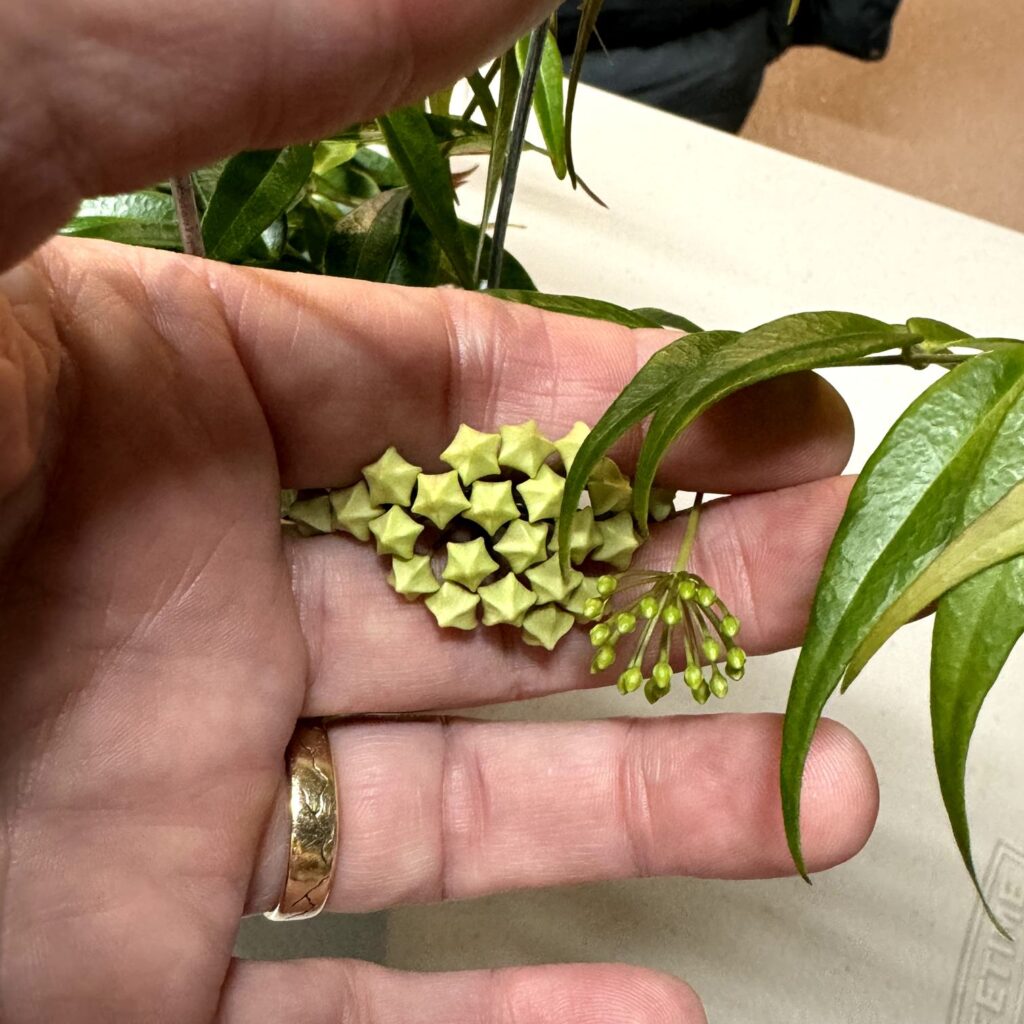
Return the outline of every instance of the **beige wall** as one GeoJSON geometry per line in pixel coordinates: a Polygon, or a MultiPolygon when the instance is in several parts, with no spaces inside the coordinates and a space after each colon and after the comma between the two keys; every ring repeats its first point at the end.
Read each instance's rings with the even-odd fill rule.
{"type": "Polygon", "coordinates": [[[816,48],[791,50],[767,73],[764,89],[743,133],[751,139],[1024,231],[1024,0],[904,0],[899,12],[889,55],[880,63],[863,63],[816,48]]]}

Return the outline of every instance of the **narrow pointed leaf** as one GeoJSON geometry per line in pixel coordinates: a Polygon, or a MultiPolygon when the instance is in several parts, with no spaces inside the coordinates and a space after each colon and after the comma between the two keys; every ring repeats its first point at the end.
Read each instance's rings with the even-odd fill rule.
{"type": "Polygon", "coordinates": [[[654,412],[703,368],[717,360],[740,335],[729,331],[714,331],[692,334],[671,343],[658,351],[651,357],[609,407],[582,444],[574,459],[567,478],[558,523],[558,542],[560,558],[564,568],[568,567],[572,517],[593,470],[606,451],[629,430],[654,412]]]}
{"type": "Polygon", "coordinates": [[[577,296],[551,294],[533,291],[524,291],[508,288],[488,290],[486,294],[490,296],[537,307],[548,311],[610,322],[632,328],[648,328],[662,326],[659,322],[644,315],[644,311],[633,311],[609,302],[577,296]]]}
{"type": "Polygon", "coordinates": [[[240,258],[253,242],[279,217],[286,212],[311,175],[313,167],[313,146],[297,145],[278,150],[245,152],[229,160],[220,176],[203,218],[202,228],[207,255],[211,259],[228,260],[240,258]]]}
{"type": "Polygon", "coordinates": [[[575,167],[572,151],[572,126],[575,101],[583,64],[590,39],[594,30],[604,0],[582,0],[576,41],[567,84],[565,116],[565,151],[568,174],[574,187],[581,183],[575,167]]]}
{"type": "Polygon", "coordinates": [[[326,270],[330,275],[374,281],[386,281],[399,243],[405,209],[410,197],[408,188],[385,191],[361,204],[338,222],[327,246],[326,270]]]}
{"type": "Polygon", "coordinates": [[[520,75],[514,55],[510,50],[500,58],[499,98],[495,116],[487,174],[478,245],[475,252],[473,275],[474,281],[479,281],[483,259],[483,247],[491,214],[507,158],[511,127],[514,115],[517,91],[519,87],[520,75]]]}
{"type": "Polygon", "coordinates": [[[497,107],[490,89],[488,81],[478,70],[467,76],[466,80],[473,93],[474,103],[466,112],[464,116],[467,120],[471,115],[478,107],[488,129],[494,134],[497,111],[497,107]]]}
{"type": "MultiPolygon", "coordinates": [[[[540,68],[533,97],[533,109],[555,173],[559,179],[564,178],[567,173],[565,151],[565,129],[563,113],[563,67],[555,36],[548,30],[542,55],[540,68]]],[[[529,46],[529,35],[519,40],[516,46],[516,58],[521,73],[524,67],[529,46]]]]}
{"type": "Polygon", "coordinates": [[[703,329],[687,318],[677,314],[654,307],[641,307],[632,311],[663,327],[676,328],[691,333],[698,332],[703,329]]]}
{"type": "Polygon", "coordinates": [[[440,152],[429,122],[421,109],[409,106],[377,118],[391,156],[402,172],[408,184],[418,212],[431,231],[453,266],[463,287],[472,288],[473,284],[470,264],[464,249],[455,211],[455,195],[448,163],[440,152]]]}
{"type": "Polygon", "coordinates": [[[661,405],[653,417],[638,460],[634,483],[634,516],[641,531],[645,531],[648,518],[650,493],[657,469],[668,448],[700,413],[732,392],[763,380],[802,370],[828,366],[899,346],[904,332],[872,318],[846,313],[823,312],[799,314],[779,319],[747,332],[716,354],[714,361],[695,368],[670,401],[661,405]]]}
{"type": "Polygon", "coordinates": [[[1024,351],[1008,349],[972,358],[937,381],[905,411],[867,463],[854,488],[825,563],[789,697],[783,733],[781,780],[784,819],[790,848],[797,866],[804,871],[799,838],[799,809],[803,767],[822,708],[838,684],[853,655],[878,620],[947,545],[961,524],[966,490],[1009,409],[1014,405],[1024,386],[1024,351]]]}

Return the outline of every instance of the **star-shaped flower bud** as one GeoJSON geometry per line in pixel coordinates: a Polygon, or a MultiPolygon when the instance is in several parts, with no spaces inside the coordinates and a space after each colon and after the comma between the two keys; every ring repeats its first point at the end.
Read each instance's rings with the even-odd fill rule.
{"type": "Polygon", "coordinates": [[[652,487],[650,494],[649,507],[650,518],[657,522],[663,522],[674,510],[674,502],[676,492],[669,488],[652,487]]]}
{"type": "Polygon", "coordinates": [[[500,429],[501,443],[498,460],[502,466],[519,470],[530,477],[535,476],[547,457],[556,451],[554,445],[540,434],[535,420],[530,420],[516,426],[504,426],[500,429]]]}
{"type": "Polygon", "coordinates": [[[589,478],[587,487],[595,515],[599,516],[609,512],[619,512],[629,508],[632,500],[632,488],[628,480],[610,458],[605,457],[600,460],[589,478]]]}
{"type": "Polygon", "coordinates": [[[503,524],[521,517],[513,497],[511,480],[497,482],[476,481],[472,487],[470,508],[464,512],[464,517],[478,524],[493,536],[503,524]]]}
{"type": "Polygon", "coordinates": [[[557,516],[561,503],[566,480],[547,465],[542,465],[535,477],[522,482],[516,488],[526,506],[530,522],[535,522],[541,519],[551,519],[557,516]]]}
{"type": "Polygon", "coordinates": [[[281,489],[279,496],[279,510],[282,517],[286,516],[291,506],[298,499],[298,491],[294,489],[281,489]]]}
{"type": "Polygon", "coordinates": [[[524,618],[522,627],[524,641],[531,646],[542,646],[551,651],[572,627],[574,620],[572,616],[554,605],[547,605],[529,612],[524,618]]]}
{"type": "MultiPolygon", "coordinates": [[[[578,564],[584,561],[589,553],[600,543],[600,535],[594,517],[593,509],[588,506],[573,512],[570,533],[570,560],[572,564],[578,564]]],[[[552,553],[558,550],[557,530],[553,530],[550,546],[552,553]]]]}
{"type": "Polygon", "coordinates": [[[470,504],[459,482],[458,472],[453,470],[446,473],[436,474],[420,474],[418,478],[416,498],[412,507],[412,511],[425,517],[442,529],[457,515],[469,508],[470,504]]]}
{"type": "Polygon", "coordinates": [[[421,595],[434,593],[439,589],[440,585],[433,572],[429,555],[414,555],[408,559],[393,558],[388,580],[393,589],[410,600],[415,600],[421,595]]]}
{"type": "Polygon", "coordinates": [[[583,574],[571,568],[563,577],[557,554],[552,556],[542,563],[526,571],[526,575],[540,603],[556,602],[561,604],[579,586],[583,579],[583,574]]]}
{"type": "Polygon", "coordinates": [[[330,492],[330,502],[334,517],[334,528],[349,533],[363,542],[370,539],[369,523],[381,515],[385,509],[373,504],[370,499],[368,486],[363,480],[352,486],[330,492]]]}
{"type": "Polygon", "coordinates": [[[530,566],[547,559],[548,554],[546,544],[549,530],[545,524],[530,524],[520,518],[509,524],[501,539],[494,545],[494,549],[506,559],[513,572],[520,573],[530,566]]]}
{"type": "Polygon", "coordinates": [[[477,538],[468,542],[447,542],[447,561],[442,575],[445,580],[463,585],[474,592],[483,580],[497,570],[499,566],[489,554],[482,538],[477,538]]]}
{"type": "Polygon", "coordinates": [[[508,573],[496,582],[482,587],[478,591],[482,604],[484,626],[502,624],[521,625],[524,615],[537,602],[537,597],[517,579],[513,573],[508,573]]]}
{"type": "Polygon", "coordinates": [[[590,428],[583,421],[577,421],[566,435],[554,442],[554,446],[560,457],[565,471],[568,472],[580,447],[590,432],[590,428]]]}
{"type": "Polygon", "coordinates": [[[414,521],[401,507],[393,505],[385,513],[369,523],[369,529],[376,538],[377,553],[383,555],[393,555],[407,560],[413,556],[415,542],[425,527],[414,521]]]}
{"type": "Polygon", "coordinates": [[[609,564],[620,570],[625,570],[630,564],[633,554],[639,546],[639,541],[635,535],[632,516],[629,512],[622,512],[610,518],[598,521],[596,525],[600,536],[600,543],[593,556],[595,560],[609,564]]]}
{"type": "Polygon", "coordinates": [[[412,491],[421,468],[410,463],[401,456],[392,445],[377,461],[362,469],[368,483],[370,500],[374,505],[389,504],[407,506],[411,499],[412,491]]]}
{"type": "Polygon", "coordinates": [[[452,582],[444,582],[436,592],[426,598],[425,603],[441,627],[468,630],[474,629],[477,623],[476,608],[480,601],[479,596],[452,582]]]}
{"type": "Polygon", "coordinates": [[[306,535],[331,532],[332,528],[330,500],[325,493],[311,498],[294,501],[289,507],[288,515],[291,520],[299,525],[300,532],[306,535]]]}
{"type": "Polygon", "coordinates": [[[440,456],[441,460],[456,470],[463,483],[467,485],[482,477],[500,473],[498,454],[501,440],[498,434],[483,433],[463,424],[450,444],[440,456]]]}
{"type": "Polygon", "coordinates": [[[595,599],[604,600],[600,597],[597,585],[597,577],[585,576],[566,601],[561,602],[563,607],[581,621],[590,621],[590,617],[584,615],[584,606],[588,600],[595,599]]]}

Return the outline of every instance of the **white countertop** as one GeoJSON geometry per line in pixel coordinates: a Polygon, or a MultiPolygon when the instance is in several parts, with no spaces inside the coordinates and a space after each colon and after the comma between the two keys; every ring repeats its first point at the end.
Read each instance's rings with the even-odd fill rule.
{"type": "MultiPolygon", "coordinates": [[[[819,878],[812,890],[794,880],[733,883],[664,879],[505,895],[459,904],[398,910],[388,917],[388,963],[415,969],[461,968],[558,960],[623,960],[672,971],[697,987],[714,1022],[965,1024],[973,1020],[1018,1022],[1020,991],[1002,986],[1000,1014],[974,1018],[969,1008],[986,986],[975,973],[956,979],[976,903],[946,825],[931,762],[927,706],[927,623],[902,631],[846,696],[831,702],[828,713],[856,729],[875,759],[881,781],[882,809],[875,837],[855,861],[819,878]],[[964,1008],[950,1010],[957,986],[970,990],[964,1008]]],[[[583,88],[577,102],[577,161],[582,174],[611,207],[605,211],[555,179],[542,156],[525,157],[508,245],[543,290],[596,296],[630,306],[662,305],[709,327],[747,328],[785,313],[814,309],[852,310],[898,323],[916,314],[947,320],[975,334],[1024,336],[1024,236],[605,94],[583,88]]],[[[1013,737],[1024,718],[1023,660],[1015,655],[979,726],[969,788],[979,863],[986,865],[998,839],[1024,850],[1024,754],[1013,737]]],[[[853,409],[859,435],[853,463],[857,467],[931,374],[889,369],[830,372],[853,409]]],[[[782,710],[795,654],[756,659],[728,710],[782,710]]],[[[593,717],[631,712],[613,692],[563,695],[485,714],[504,717],[593,717]]],[[[475,217],[480,182],[462,190],[463,217],[475,217]]],[[[669,699],[651,714],[690,710],[669,699]]]]}

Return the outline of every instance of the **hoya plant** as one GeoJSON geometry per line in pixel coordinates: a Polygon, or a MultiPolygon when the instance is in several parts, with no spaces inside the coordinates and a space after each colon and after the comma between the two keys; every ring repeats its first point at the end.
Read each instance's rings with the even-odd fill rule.
{"type": "Polygon", "coordinates": [[[1024,627],[1024,341],[977,337],[937,320],[915,317],[896,325],[848,312],[801,312],[746,331],[703,330],[683,316],[656,309],[628,309],[596,299],[543,294],[504,246],[518,167],[524,151],[549,160],[556,176],[592,195],[575,168],[570,131],[580,72],[601,2],[586,0],[568,77],[547,21],[486,68],[417,104],[308,143],[273,151],[249,152],[139,192],[87,200],[64,232],[171,249],[254,266],[429,287],[444,285],[489,291],[495,298],[636,327],[666,326],[682,334],[651,357],[593,427],[579,422],[565,437],[546,439],[532,422],[505,425],[495,434],[464,423],[439,457],[448,470],[429,474],[389,446],[357,479],[281,496],[282,528],[301,536],[335,532],[375,546],[394,591],[444,628],[517,630],[524,642],[551,650],[575,627],[589,630],[592,672],[609,674],[624,695],[640,692],[653,704],[676,688],[700,703],[722,698],[746,670],[739,623],[714,585],[689,568],[703,499],[686,503],[655,485],[666,452],[702,413],[743,388],[789,373],[826,367],[871,366],[881,373],[935,365],[947,371],[904,412],[868,461],[852,492],[823,569],[786,707],[780,779],[785,826],[794,862],[805,873],[800,841],[800,781],[813,734],[830,695],[849,686],[894,630],[934,608],[930,696],[936,770],[956,844],[977,887],[964,794],[968,746],[982,705],[1024,627]],[[684,538],[675,563],[655,570],[630,567],[651,522],[686,515],[684,538]],[[473,168],[452,173],[452,157],[487,155],[482,219],[472,224],[458,217],[457,190],[473,168]],[[646,425],[632,480],[607,454],[624,433],[646,425]],[[542,146],[525,142],[531,111],[542,146]]]}

